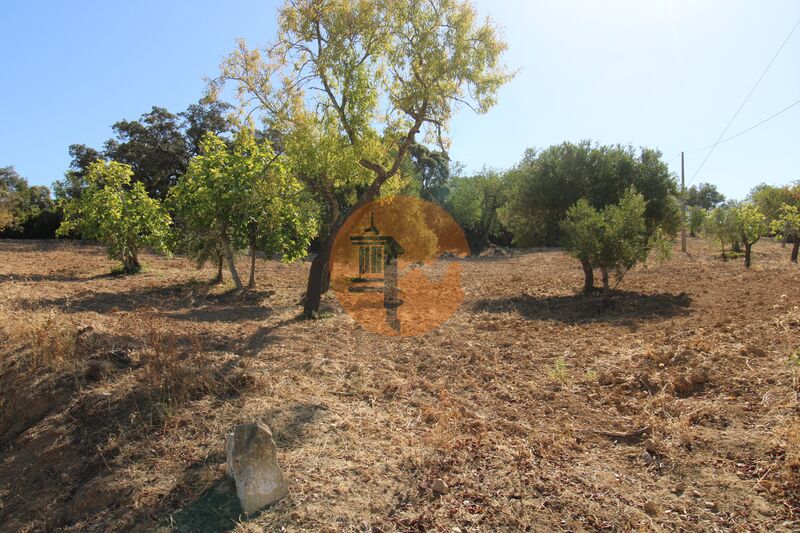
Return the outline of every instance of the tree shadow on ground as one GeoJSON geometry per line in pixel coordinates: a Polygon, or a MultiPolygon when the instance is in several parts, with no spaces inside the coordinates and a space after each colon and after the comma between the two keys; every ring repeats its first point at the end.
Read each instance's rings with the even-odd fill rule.
{"type": "Polygon", "coordinates": [[[169,286],[150,286],[127,291],[116,291],[100,292],[93,290],[86,290],[76,295],[64,296],[53,298],[39,298],[27,300],[22,299],[18,301],[19,305],[26,309],[46,308],[55,307],[64,312],[77,312],[92,311],[100,313],[106,313],[112,311],[131,311],[144,307],[151,307],[163,310],[176,310],[192,306],[196,302],[204,300],[209,286],[197,282],[191,281],[169,286]]]}
{"type": "Polygon", "coordinates": [[[241,508],[236,493],[235,485],[232,478],[225,476],[216,482],[196,499],[161,520],[163,527],[170,531],[200,533],[215,533],[234,530],[237,524],[245,521],[248,517],[241,508]]]}
{"type": "MultiPolygon", "coordinates": [[[[5,466],[0,472],[0,492],[9,487],[46,487],[31,498],[32,489],[10,492],[4,507],[0,508],[0,524],[16,513],[27,515],[44,506],[45,501],[58,504],[47,518],[56,529],[96,519],[121,520],[127,515],[125,502],[135,488],[125,483],[116,460],[125,447],[147,449],[157,435],[163,433],[169,411],[163,408],[180,409],[198,399],[210,397],[220,401],[230,401],[240,396],[250,383],[235,359],[213,367],[205,363],[191,363],[191,357],[182,359],[172,372],[162,380],[147,378],[153,373],[137,367],[133,368],[122,362],[104,372],[102,383],[109,384],[132,375],[137,379],[127,387],[116,387],[117,395],[104,392],[104,387],[94,388],[86,373],[77,368],[58,390],[51,385],[35,382],[19,387],[22,391],[14,403],[19,409],[42,403],[36,416],[26,421],[25,427],[0,441],[0,461],[5,466]],[[52,471],[63,472],[62,476],[54,479],[52,471]],[[25,473],[23,483],[17,482],[21,472],[25,473]],[[115,489],[109,490],[107,485],[113,481],[115,489]]],[[[177,483],[171,502],[163,500],[159,505],[176,506],[189,483],[197,487],[200,469],[190,467],[183,476],[188,483],[177,483]]],[[[218,451],[211,460],[218,463],[224,460],[224,449],[221,443],[218,451]]],[[[141,452],[133,452],[124,461],[135,461],[141,452]]],[[[148,510],[153,513],[163,513],[164,507],[148,510]]],[[[230,527],[215,531],[228,531],[230,527]]]]}
{"type": "Polygon", "coordinates": [[[529,320],[552,320],[565,323],[576,324],[598,322],[628,322],[688,315],[691,311],[691,298],[687,293],[673,294],[666,293],[646,294],[635,292],[617,291],[609,304],[605,304],[599,295],[586,296],[582,294],[563,295],[538,297],[529,295],[522,295],[496,299],[483,299],[474,304],[473,309],[480,312],[501,313],[515,312],[529,320]]]}
{"type": "MultiPolygon", "coordinates": [[[[232,530],[237,524],[253,518],[261,514],[246,515],[239,504],[233,479],[227,476],[221,476],[211,487],[200,494],[197,498],[165,516],[160,521],[162,525],[174,531],[188,531],[200,533],[213,533],[232,530]]],[[[278,408],[271,409],[263,414],[261,418],[272,430],[276,444],[279,449],[291,449],[300,445],[303,440],[305,426],[313,422],[318,411],[327,409],[324,405],[305,403],[297,403],[282,409],[278,408]]],[[[206,465],[201,462],[188,469],[186,478],[175,486],[180,487],[190,484],[193,473],[206,465]]],[[[220,449],[220,453],[214,454],[208,458],[220,462],[225,461],[224,450],[220,449]]]]}
{"type": "Polygon", "coordinates": [[[0,274],[0,283],[11,282],[20,282],[24,283],[29,282],[86,282],[99,279],[108,279],[118,277],[123,277],[123,274],[112,272],[108,272],[87,276],[82,276],[71,274],[56,273],[48,274],[0,274]]]}
{"type": "Polygon", "coordinates": [[[212,286],[195,280],[174,285],[141,288],[122,292],[108,292],[86,291],[74,296],[25,300],[19,300],[18,304],[25,309],[46,308],[55,307],[64,312],[75,313],[88,311],[103,314],[115,311],[124,311],[129,312],[145,308],[152,308],[171,313],[167,316],[174,319],[201,322],[236,322],[250,320],[263,320],[294,306],[262,306],[263,301],[273,296],[274,292],[250,290],[240,294],[233,290],[220,294],[208,294],[212,286]]]}

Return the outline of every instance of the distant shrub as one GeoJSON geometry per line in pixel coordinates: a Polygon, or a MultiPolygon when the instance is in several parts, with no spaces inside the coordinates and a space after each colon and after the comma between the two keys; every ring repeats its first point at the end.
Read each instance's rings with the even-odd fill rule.
{"type": "Polygon", "coordinates": [[[146,245],[161,251],[167,252],[167,237],[171,220],[166,211],[157,200],[149,197],[141,183],[131,183],[133,172],[130,166],[114,162],[107,163],[99,160],[91,165],[87,177],[88,185],[79,198],[75,198],[64,204],[64,218],[57,232],[58,236],[65,236],[76,230],[82,237],[97,240],[106,245],[110,257],[121,261],[124,272],[131,273],[140,271],[139,252],[146,245]]]}

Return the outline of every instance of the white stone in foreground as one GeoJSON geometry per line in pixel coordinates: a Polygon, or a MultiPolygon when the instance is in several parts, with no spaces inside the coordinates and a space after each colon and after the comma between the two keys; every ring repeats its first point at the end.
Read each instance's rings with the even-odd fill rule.
{"type": "Polygon", "coordinates": [[[269,428],[265,423],[253,423],[236,425],[233,432],[226,434],[226,445],[228,472],[235,480],[237,495],[243,510],[250,514],[285,497],[288,493],[286,484],[277,462],[276,446],[269,428]]]}

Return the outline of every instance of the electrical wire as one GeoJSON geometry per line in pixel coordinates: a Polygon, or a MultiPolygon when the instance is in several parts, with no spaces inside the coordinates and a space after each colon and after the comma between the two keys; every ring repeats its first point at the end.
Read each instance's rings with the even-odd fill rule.
{"type": "MultiPolygon", "coordinates": [[[[777,117],[800,103],[800,98],[789,105],[777,112],[749,127],[721,140],[717,143],[694,149],[682,152],[685,154],[691,154],[699,152],[730,141],[752,130],[777,117]]],[[[666,163],[669,164],[680,156],[682,154],[679,152],[666,163]]]]}
{"type": "Polygon", "coordinates": [[[685,152],[687,154],[691,154],[711,148],[717,145],[723,144],[740,136],[775,118],[800,103],[800,98],[794,102],[781,110],[755,124],[733,135],[721,140],[717,143],[685,152]]]}
{"type": "Polygon", "coordinates": [[[735,120],[742,109],[756,89],[795,31],[800,24],[800,19],[798,19],[787,36],[784,40],[779,48],[757,80],[728,123],[718,138],[716,142],[712,145],[710,150],[703,160],[691,179],[689,184],[695,179],[715,149],[721,142],[730,127],[735,120]]]}

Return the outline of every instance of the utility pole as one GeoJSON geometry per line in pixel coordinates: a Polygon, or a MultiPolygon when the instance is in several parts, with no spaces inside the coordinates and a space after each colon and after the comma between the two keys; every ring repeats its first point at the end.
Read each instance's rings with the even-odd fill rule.
{"type": "Polygon", "coordinates": [[[681,152],[681,211],[682,215],[681,232],[681,246],[682,252],[687,253],[686,221],[686,202],[685,183],[684,160],[684,152],[681,152]]]}

